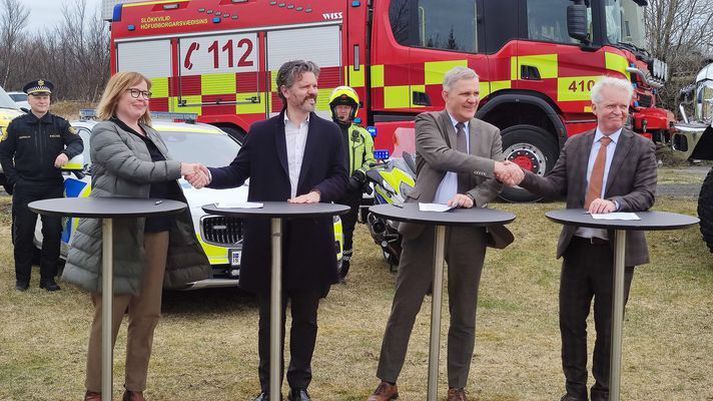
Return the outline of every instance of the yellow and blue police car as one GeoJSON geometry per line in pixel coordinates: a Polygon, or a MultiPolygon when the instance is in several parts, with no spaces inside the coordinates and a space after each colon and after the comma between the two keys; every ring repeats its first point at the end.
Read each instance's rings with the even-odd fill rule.
{"type": "MultiPolygon", "coordinates": [[[[237,286],[239,281],[242,246],[242,228],[241,219],[207,214],[203,211],[202,206],[219,202],[243,202],[247,200],[249,182],[238,188],[217,190],[208,188],[196,190],[186,181],[180,178],[179,183],[183,191],[191,211],[196,234],[212,266],[212,278],[203,281],[192,283],[185,289],[194,289],[237,286]]],[[[208,166],[227,166],[235,157],[240,149],[240,144],[226,133],[214,126],[206,124],[168,121],[164,118],[171,118],[173,113],[152,113],[154,127],[164,140],[173,159],[193,163],[201,163],[208,166]]],[[[73,159],[65,169],[65,197],[87,197],[91,190],[91,165],[89,139],[91,129],[98,122],[91,120],[70,121],[84,142],[83,162],[78,164],[73,159]]],[[[64,218],[63,223],[61,258],[66,258],[74,230],[78,221],[72,218],[64,218]]],[[[334,217],[335,244],[338,260],[341,261],[343,240],[341,219],[334,217]]],[[[42,239],[41,224],[39,220],[35,232],[35,245],[39,247],[42,239]]]]}

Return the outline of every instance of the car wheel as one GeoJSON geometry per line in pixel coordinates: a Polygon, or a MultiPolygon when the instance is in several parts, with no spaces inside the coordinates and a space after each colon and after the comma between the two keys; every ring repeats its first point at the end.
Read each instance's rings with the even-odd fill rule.
{"type": "Polygon", "coordinates": [[[701,187],[698,203],[698,215],[700,219],[700,228],[703,238],[711,252],[713,252],[713,167],[708,173],[701,187]]]}
{"type": "MultiPolygon", "coordinates": [[[[529,171],[541,176],[551,170],[558,156],[558,145],[554,137],[542,128],[530,125],[516,125],[502,130],[503,154],[506,159],[529,171]]],[[[509,202],[529,202],[539,200],[539,197],[520,187],[511,188],[505,187],[499,197],[509,202]]]]}

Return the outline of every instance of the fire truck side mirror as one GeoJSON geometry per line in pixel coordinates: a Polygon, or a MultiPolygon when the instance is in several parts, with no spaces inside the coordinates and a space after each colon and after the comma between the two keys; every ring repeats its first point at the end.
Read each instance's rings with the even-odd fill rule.
{"type": "Polygon", "coordinates": [[[585,42],[589,42],[587,22],[587,6],[583,4],[572,4],[567,7],[567,24],[569,37],[585,42]]]}

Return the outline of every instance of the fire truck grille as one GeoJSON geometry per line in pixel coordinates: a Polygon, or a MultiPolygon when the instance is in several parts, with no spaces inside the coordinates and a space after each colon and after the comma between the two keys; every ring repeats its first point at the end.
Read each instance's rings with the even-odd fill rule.
{"type": "Polygon", "coordinates": [[[243,233],[242,230],[242,222],[239,218],[219,216],[212,216],[202,219],[202,225],[203,237],[204,241],[215,245],[224,246],[230,246],[236,244],[242,240],[243,233]]]}
{"type": "Polygon", "coordinates": [[[640,107],[642,107],[647,108],[652,106],[652,97],[647,95],[639,95],[638,102],[640,107]]]}

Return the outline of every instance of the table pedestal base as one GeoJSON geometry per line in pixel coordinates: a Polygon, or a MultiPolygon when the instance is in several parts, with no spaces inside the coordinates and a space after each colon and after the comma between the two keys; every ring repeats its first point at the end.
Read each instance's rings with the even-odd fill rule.
{"type": "Polygon", "coordinates": [[[281,371],[280,367],[281,361],[281,348],[282,312],[281,308],[282,274],[282,250],[281,246],[282,234],[281,218],[271,218],[271,235],[272,257],[271,276],[270,333],[270,393],[269,395],[270,401],[280,401],[280,395],[281,371]]]}
{"type": "Polygon", "coordinates": [[[615,230],[614,258],[612,315],[611,332],[611,360],[610,364],[609,401],[619,401],[620,397],[622,344],[624,305],[625,258],[626,248],[626,230],[615,230]]]}
{"type": "Polygon", "coordinates": [[[438,399],[438,389],[439,367],[441,317],[443,290],[444,260],[445,236],[446,227],[438,224],[435,228],[434,245],[434,276],[432,288],[432,303],[431,326],[428,368],[428,380],[427,401],[435,401],[438,399]]]}
{"type": "Polygon", "coordinates": [[[112,218],[104,218],[102,221],[102,315],[102,371],[101,375],[102,381],[102,399],[112,399],[113,385],[113,346],[112,342],[113,288],[113,247],[112,218]]]}

